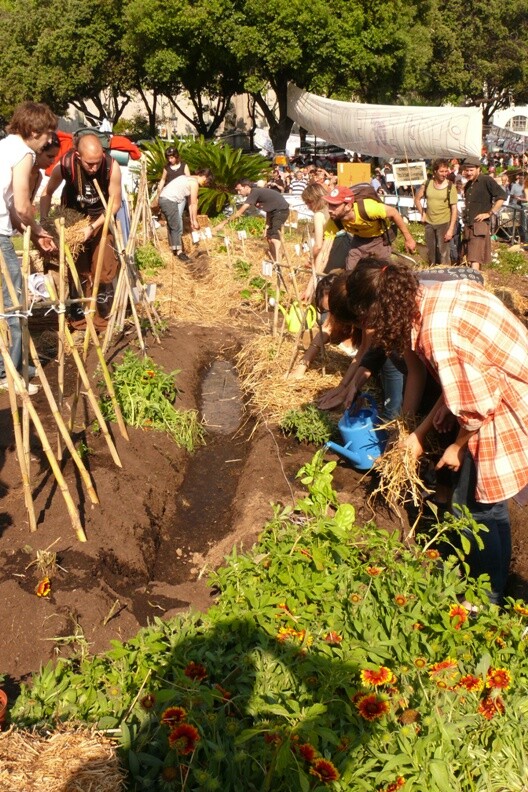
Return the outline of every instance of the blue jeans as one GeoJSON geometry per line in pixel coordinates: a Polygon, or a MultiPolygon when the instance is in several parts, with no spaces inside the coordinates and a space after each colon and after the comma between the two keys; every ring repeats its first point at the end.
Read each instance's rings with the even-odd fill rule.
{"type": "Polygon", "coordinates": [[[186,205],[186,201],[177,202],[164,198],[159,198],[159,204],[160,208],[165,216],[167,221],[168,238],[169,244],[172,250],[180,250],[183,231],[183,213],[186,205]]]}
{"type": "MultiPolygon", "coordinates": [[[[0,249],[17,295],[21,296],[22,286],[22,279],[21,264],[15,252],[11,237],[0,235],[0,249]]],[[[11,345],[9,349],[11,358],[16,368],[20,371],[22,367],[22,333],[19,317],[12,317],[7,319],[11,336],[11,345]]],[[[5,307],[11,307],[13,304],[4,278],[2,284],[3,298],[5,307]]],[[[0,354],[0,379],[5,377],[5,368],[2,356],[0,354]]]]}
{"type": "Polygon", "coordinates": [[[404,376],[388,357],[380,371],[380,376],[384,397],[383,414],[383,418],[388,421],[394,419],[399,415],[403,399],[404,376]]]}
{"type": "Polygon", "coordinates": [[[474,459],[467,451],[452,496],[453,504],[467,506],[475,522],[485,525],[488,529],[487,533],[482,532],[480,536],[484,543],[483,549],[479,550],[471,534],[467,534],[471,541],[471,549],[467,559],[471,574],[475,578],[482,574],[488,574],[491,582],[490,602],[501,605],[507,580],[512,553],[511,530],[507,501],[502,501],[491,504],[481,503],[475,500],[476,470],[474,459]]]}

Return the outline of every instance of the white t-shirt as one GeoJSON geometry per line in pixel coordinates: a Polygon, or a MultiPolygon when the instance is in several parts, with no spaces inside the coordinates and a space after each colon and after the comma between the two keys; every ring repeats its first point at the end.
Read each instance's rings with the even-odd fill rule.
{"type": "Polygon", "coordinates": [[[191,194],[191,182],[188,176],[183,175],[172,180],[164,186],[160,194],[160,198],[164,198],[177,203],[184,201],[191,194]]]}
{"type": "Polygon", "coordinates": [[[13,201],[13,176],[12,172],[14,167],[29,153],[32,157],[32,162],[35,162],[35,153],[23,140],[19,135],[9,135],[0,141],[0,235],[11,236],[13,232],[9,211],[13,201]]]}

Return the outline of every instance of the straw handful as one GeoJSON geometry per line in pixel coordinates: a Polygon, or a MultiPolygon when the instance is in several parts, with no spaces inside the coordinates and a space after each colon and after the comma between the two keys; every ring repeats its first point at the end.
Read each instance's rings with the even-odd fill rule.
{"type": "Polygon", "coordinates": [[[41,222],[43,226],[53,237],[58,246],[59,239],[55,223],[57,219],[64,218],[65,230],[65,243],[69,248],[73,257],[76,258],[80,252],[84,249],[84,234],[85,230],[90,224],[90,218],[73,209],[59,207],[55,207],[48,217],[41,222]]]}

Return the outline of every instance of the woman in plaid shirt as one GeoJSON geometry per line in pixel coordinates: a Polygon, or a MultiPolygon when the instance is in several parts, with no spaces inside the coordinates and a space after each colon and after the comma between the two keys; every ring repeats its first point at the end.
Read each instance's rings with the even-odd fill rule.
{"type": "Polygon", "coordinates": [[[418,458],[423,451],[425,436],[432,427],[445,432],[458,423],[456,438],[446,447],[436,469],[446,468],[457,474],[452,503],[467,506],[474,520],[488,527],[488,533],[482,534],[485,549],[479,550],[474,543],[468,560],[473,577],[487,572],[491,580],[491,602],[500,603],[504,592],[511,555],[511,535],[507,501],[528,485],[528,330],[502,302],[479,285],[468,280],[419,282],[415,273],[407,265],[389,264],[371,257],[360,262],[347,280],[350,314],[352,323],[374,329],[375,342],[389,351],[404,353],[408,369],[403,409],[407,413],[417,412],[428,370],[440,384],[441,395],[433,408],[406,442],[418,458]]]}

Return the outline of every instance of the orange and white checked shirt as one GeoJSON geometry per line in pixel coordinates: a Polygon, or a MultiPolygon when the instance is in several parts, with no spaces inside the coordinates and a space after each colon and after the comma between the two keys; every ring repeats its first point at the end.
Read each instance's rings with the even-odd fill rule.
{"type": "Polygon", "coordinates": [[[492,503],[512,497],[528,484],[528,331],[517,317],[496,297],[478,285],[466,280],[423,285],[418,297],[421,319],[412,333],[412,348],[435,372],[442,388],[447,407],[457,418],[461,426],[469,431],[478,430],[470,439],[468,447],[475,461],[477,472],[476,498],[479,502],[492,503]]]}

